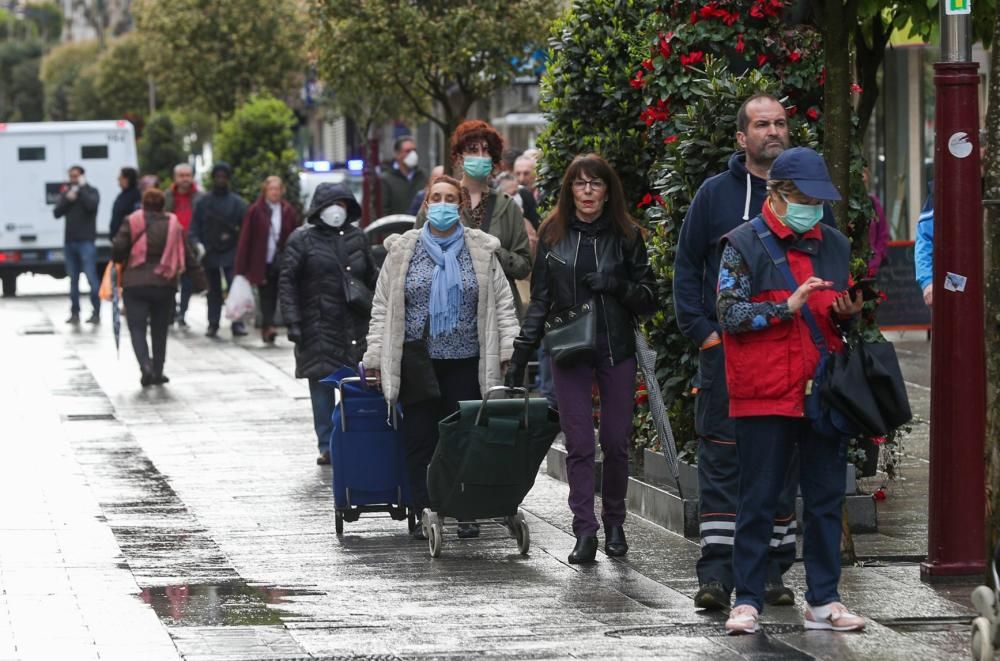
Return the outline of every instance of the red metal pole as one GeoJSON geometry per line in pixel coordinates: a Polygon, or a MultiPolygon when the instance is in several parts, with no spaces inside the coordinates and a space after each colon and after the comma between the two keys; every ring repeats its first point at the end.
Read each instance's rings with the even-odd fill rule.
{"type": "Polygon", "coordinates": [[[928,539],[928,560],[921,565],[921,575],[925,578],[982,574],[985,567],[985,470],[984,451],[986,403],[984,327],[983,238],[978,102],[978,64],[971,62],[944,62],[935,64],[936,109],[935,113],[934,248],[931,426],[928,539]]]}

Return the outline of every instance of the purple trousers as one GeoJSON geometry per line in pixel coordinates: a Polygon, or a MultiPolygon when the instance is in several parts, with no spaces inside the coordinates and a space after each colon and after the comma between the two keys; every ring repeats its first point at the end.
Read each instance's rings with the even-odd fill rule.
{"type": "Polygon", "coordinates": [[[594,511],[595,477],[595,450],[593,420],[592,385],[596,377],[600,398],[600,419],[599,442],[603,453],[602,496],[602,520],[605,527],[623,525],[626,511],[625,501],[628,481],[628,451],[631,434],[634,405],[636,362],[634,357],[612,364],[605,340],[597,342],[600,354],[595,358],[567,368],[552,364],[553,379],[559,407],[560,423],[566,439],[568,480],[570,489],[569,506],[573,515],[573,535],[580,537],[595,535],[599,527],[594,511]]]}

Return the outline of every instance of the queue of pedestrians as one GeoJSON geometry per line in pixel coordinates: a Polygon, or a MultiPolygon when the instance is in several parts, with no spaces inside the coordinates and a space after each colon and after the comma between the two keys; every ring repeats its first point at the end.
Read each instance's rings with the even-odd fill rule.
{"type": "MultiPolygon", "coordinates": [[[[323,380],[341,368],[362,366],[380,387],[388,408],[399,410],[412,508],[419,518],[430,504],[426,476],[440,438],[438,423],[469,400],[487,399],[491,387],[523,388],[529,362],[538,361],[541,390],[558,415],[566,446],[574,545],[569,564],[595,563],[601,540],[608,557],[624,557],[630,551],[624,528],[636,371],[635,328],[658,307],[644,229],[631,217],[621,182],[611,165],[597,154],[580,154],[569,164],[549,205],[534,187],[535,154],[505,151],[502,136],[485,121],[462,122],[450,139],[451,176],[420,171],[413,137],[398,138],[383,184],[385,203],[392,212],[417,211],[414,229],[385,239],[386,260],[379,270],[366,235],[356,227],[362,210],[347,185],[320,184],[301,223],[279,177],[267,177],[252,205],[230,190],[231,168],[215,163],[208,193],[198,191],[189,165],[178,165],[167,194],[152,186],[140,194],[135,170],[123,168],[113,218],[113,260],[120,265],[125,314],[144,387],[163,384],[169,324],[184,326],[191,293],[208,291],[208,337],[220,332],[224,293],[241,276],[259,291],[262,341],[275,343],[279,312],[295,350],[296,377],[308,380],[320,464],[329,464],[335,397],[323,380]],[[604,457],[600,488],[594,483],[597,447],[604,457]],[[593,388],[596,384],[601,409],[595,441],[593,388]],[[595,491],[601,495],[600,516],[595,514],[595,491]]],[[[818,433],[805,412],[808,387],[826,350],[842,352],[841,335],[861,310],[861,293],[849,296],[849,241],[837,230],[828,201],[840,199],[821,156],[809,148],[791,147],[785,110],[776,97],[755,93],[739,109],[730,167],[702,183],[682,224],[674,268],[674,303],[681,332],[699,348],[698,371],[691,388],[696,400],[701,545],[696,608],[729,610],[727,633],[754,633],[764,606],[791,606],[797,597],[782,579],[795,560],[795,494],[803,494],[807,629],[861,630],[866,622],[843,606],[837,590],[846,439],[818,433]]],[[[97,291],[91,246],[96,195],[77,166],[55,210],[67,219],[67,246],[74,245],[72,276],[85,273],[97,291]]],[[[79,291],[72,277],[71,322],[79,322],[79,291]]],[[[463,521],[457,536],[478,537],[476,521],[463,521]]],[[[429,528],[419,519],[411,534],[424,539],[429,528]]],[[[231,332],[238,337],[248,332],[237,318],[231,332]]],[[[99,301],[89,321],[100,322],[99,301]]]]}

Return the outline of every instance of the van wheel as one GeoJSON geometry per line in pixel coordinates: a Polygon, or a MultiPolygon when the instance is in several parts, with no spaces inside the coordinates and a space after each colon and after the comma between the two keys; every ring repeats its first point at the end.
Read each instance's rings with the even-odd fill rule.
{"type": "Polygon", "coordinates": [[[3,297],[8,298],[16,296],[16,284],[17,274],[4,274],[2,277],[2,289],[3,297]]]}

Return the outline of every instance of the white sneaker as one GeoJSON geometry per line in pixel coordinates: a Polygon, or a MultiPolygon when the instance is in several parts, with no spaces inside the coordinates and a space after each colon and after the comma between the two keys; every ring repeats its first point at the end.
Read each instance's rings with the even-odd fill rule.
{"type": "Polygon", "coordinates": [[[729,617],[725,625],[726,631],[728,635],[739,635],[756,633],[758,630],[758,623],[759,615],[757,609],[750,605],[744,604],[735,607],[730,612],[729,617]]]}
{"type": "Polygon", "coordinates": [[[815,630],[829,630],[841,632],[852,631],[862,631],[866,625],[866,621],[863,617],[853,614],[841,602],[833,602],[823,606],[808,606],[805,613],[805,628],[815,630]]]}

